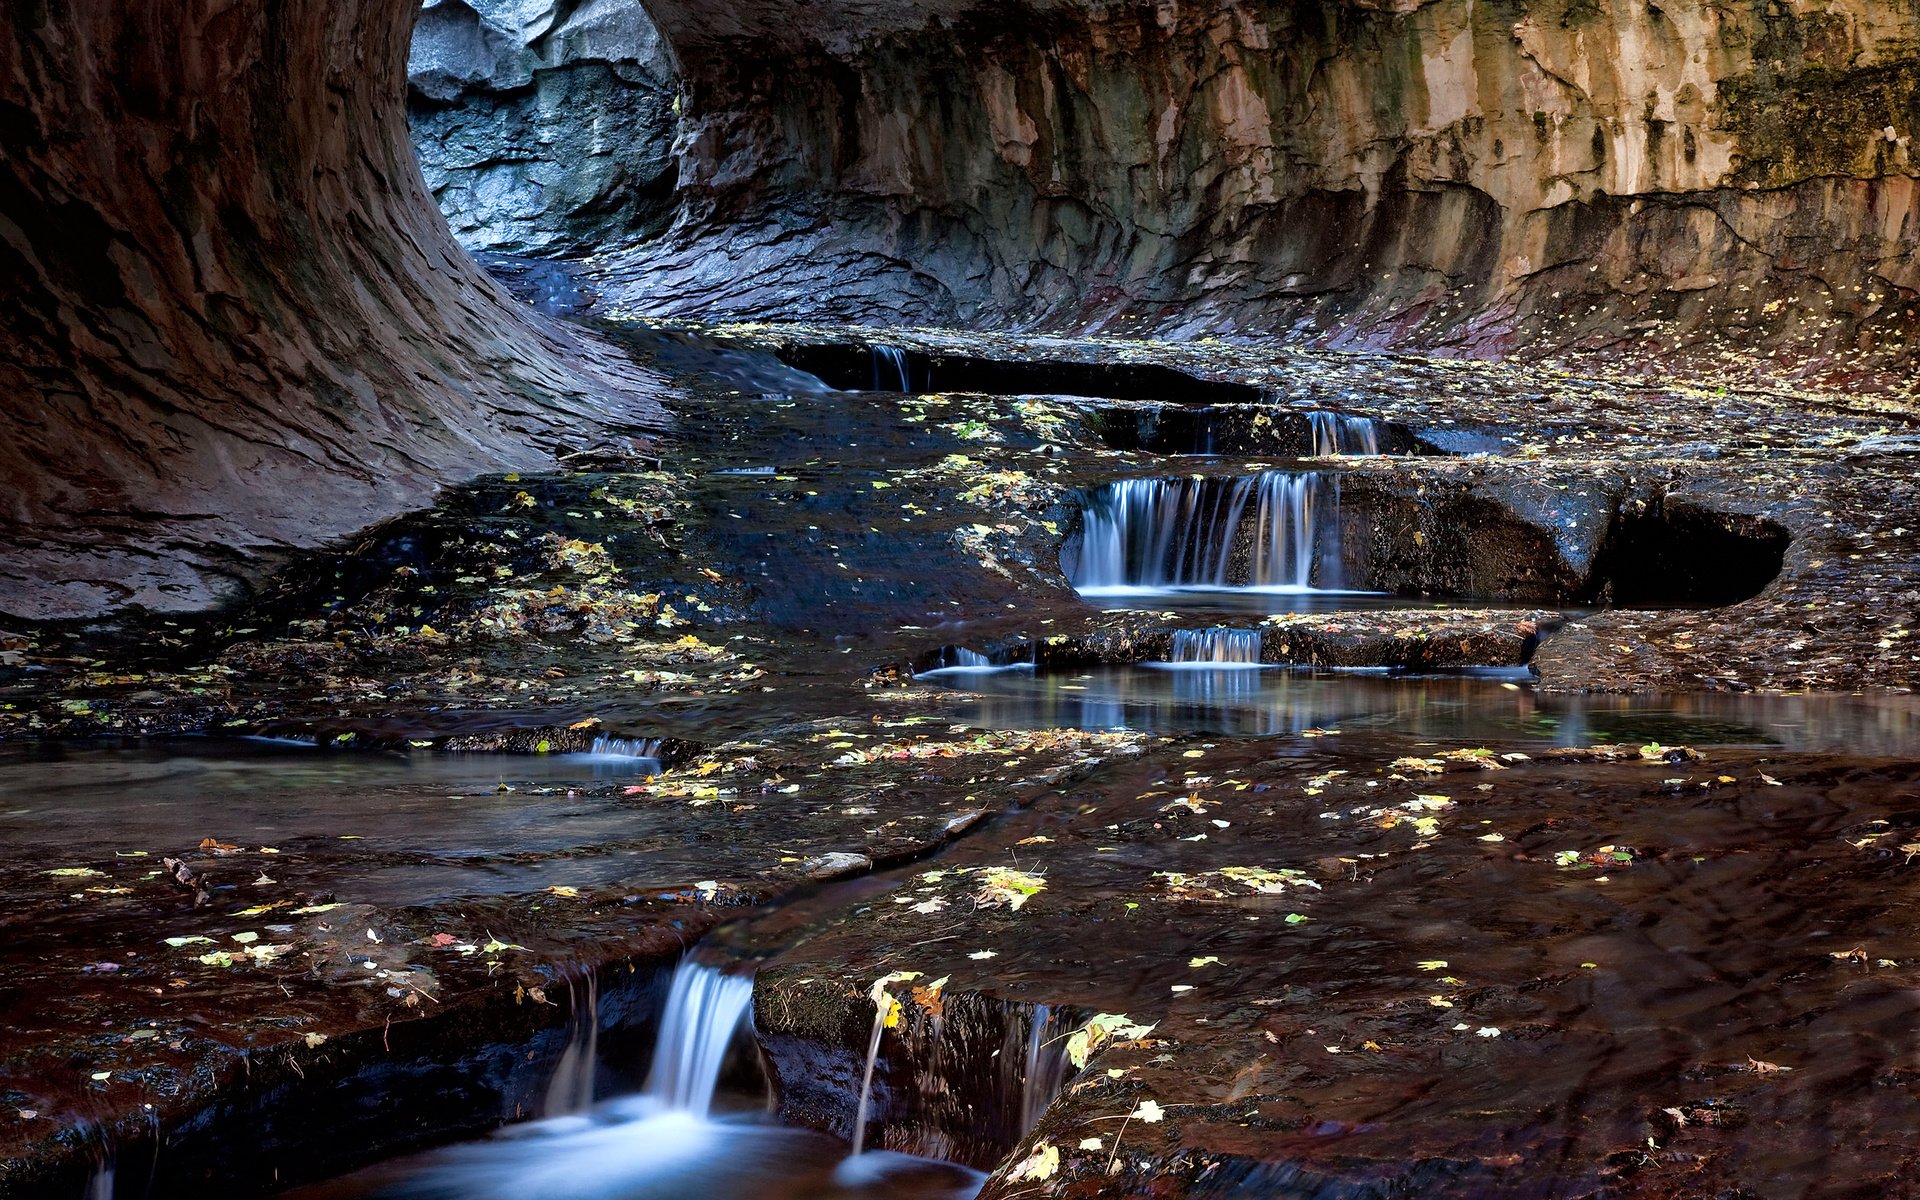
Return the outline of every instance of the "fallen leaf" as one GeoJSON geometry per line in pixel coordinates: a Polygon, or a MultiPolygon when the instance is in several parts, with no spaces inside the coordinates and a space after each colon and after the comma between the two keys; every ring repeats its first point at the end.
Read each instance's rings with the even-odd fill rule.
{"type": "Polygon", "coordinates": [[[1027,1158],[1022,1160],[1010,1170],[1007,1176],[1007,1182],[1018,1182],[1024,1180],[1043,1180],[1052,1177],[1059,1169],[1059,1150],[1050,1143],[1042,1142],[1035,1146],[1027,1158]]]}

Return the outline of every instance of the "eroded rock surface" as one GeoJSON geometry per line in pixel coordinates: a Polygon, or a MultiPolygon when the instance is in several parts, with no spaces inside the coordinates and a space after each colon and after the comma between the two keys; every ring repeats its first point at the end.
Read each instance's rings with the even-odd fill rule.
{"type": "Polygon", "coordinates": [[[525,3],[521,0],[437,0],[422,7],[408,63],[410,126],[428,185],[461,245],[476,251],[591,254],[643,239],[671,217],[675,171],[671,153],[678,99],[670,53],[638,0],[603,0],[582,6],[525,3]]]}
{"type": "Polygon", "coordinates": [[[612,362],[584,333],[535,319],[486,279],[454,244],[423,186],[406,139],[402,89],[412,6],[392,0],[356,0],[298,10],[267,3],[184,5],[155,11],[14,4],[0,18],[0,100],[8,149],[0,175],[0,282],[11,299],[0,319],[0,469],[9,483],[0,571],[0,612],[17,619],[94,615],[111,609],[190,610],[237,598],[285,555],[426,503],[441,483],[486,469],[541,466],[601,420],[658,430],[657,381],[612,362]]]}
{"type": "Polygon", "coordinates": [[[803,8],[768,0],[714,10],[693,0],[665,0],[650,7],[681,62],[689,101],[679,166],[684,207],[671,237],[635,258],[608,292],[624,311],[1136,331],[1277,333],[1339,346],[1425,346],[1671,365],[1679,354],[1703,370],[1736,374],[1818,368],[1897,384],[1916,322],[1913,125],[1912,13],[1858,1],[1786,15],[1764,4],[1644,6],[1606,1],[1489,7],[1459,0],[1417,5],[1236,3],[1155,8],[1047,2],[988,8],[958,0],[902,6],[848,0],[803,8]]]}
{"type": "MultiPolygon", "coordinates": [[[[1915,1102],[1899,1031],[1911,1017],[1915,943],[1898,916],[1908,859],[1894,844],[1913,763],[1655,747],[1450,747],[1352,735],[1294,757],[1214,744],[1147,758],[1051,796],[1026,814],[820,919],[808,941],[761,967],[755,1017],[781,1075],[845,1079],[862,1069],[877,987],[901,1007],[880,1041],[868,1144],[955,1154],[997,1170],[984,1195],[1390,1194],[1703,1197],[1813,1174],[1828,1185],[1904,1194],[1915,1102]],[[1029,1079],[1052,1101],[1024,1139],[994,1139],[1029,1079]],[[994,1051],[1015,1056],[1037,1018],[1047,1035],[1023,1065],[982,1069],[994,1051]],[[991,882],[1015,860],[1029,894],[1014,905],[991,882]]],[[[858,1086],[792,1091],[794,1117],[847,1132],[858,1086]]]]}

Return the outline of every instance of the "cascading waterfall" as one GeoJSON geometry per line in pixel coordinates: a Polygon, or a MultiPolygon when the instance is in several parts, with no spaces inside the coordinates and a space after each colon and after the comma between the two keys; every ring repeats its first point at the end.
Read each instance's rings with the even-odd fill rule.
{"type": "Polygon", "coordinates": [[[596,738],[592,744],[590,752],[593,756],[608,759],[632,759],[635,767],[653,774],[658,774],[661,768],[659,757],[662,744],[662,739],[650,738],[644,739],[601,736],[596,738]]]}
{"type": "Polygon", "coordinates": [[[750,1029],[753,979],[684,959],[674,974],[655,1046],[652,1068],[644,1094],[603,1101],[590,1113],[515,1126],[490,1139],[441,1151],[398,1180],[383,1171],[369,1190],[327,1191],[326,1196],[377,1194],[399,1200],[529,1200],[629,1200],[692,1197],[838,1196],[850,1200],[886,1200],[909,1194],[931,1200],[968,1200],[976,1194],[985,1176],[958,1166],[883,1151],[849,1159],[838,1141],[823,1133],[781,1125],[766,1115],[712,1117],[716,1091],[736,1040],[750,1029]]]}
{"type": "Polygon", "coordinates": [[[889,1006],[884,1000],[876,999],[875,1012],[864,1068],[861,1087],[851,1139],[851,1156],[856,1158],[863,1152],[873,1075],[875,1070],[889,1006]]]}
{"type": "Polygon", "coordinates": [[[1214,627],[1202,630],[1178,630],[1172,636],[1171,661],[1177,663],[1237,664],[1257,664],[1261,662],[1262,636],[1259,630],[1246,630],[1223,627],[1214,627]]]}
{"type": "Polygon", "coordinates": [[[115,1185],[115,1173],[112,1165],[103,1165],[97,1169],[87,1182],[83,1200],[113,1200],[115,1185]]]}
{"type": "Polygon", "coordinates": [[[750,1023],[753,986],[752,977],[726,974],[718,969],[684,960],[676,970],[655,1048],[655,1054],[645,1093],[668,1108],[708,1116],[730,1046],[741,1029],[750,1023]]]}
{"type": "Polygon", "coordinates": [[[907,354],[902,348],[875,344],[870,347],[873,365],[873,391],[895,391],[907,393],[912,391],[909,380],[907,354]]]}
{"type": "Polygon", "coordinates": [[[1252,587],[1297,590],[1340,588],[1338,525],[1338,477],[1330,474],[1272,471],[1229,479],[1197,477],[1119,481],[1094,491],[1087,499],[1074,586],[1083,593],[1181,587],[1252,587]],[[1250,512],[1254,524],[1243,571],[1236,567],[1236,550],[1250,512]]]}
{"type": "Polygon", "coordinates": [[[1311,427],[1313,456],[1366,455],[1379,455],[1378,426],[1374,419],[1325,411],[1312,411],[1307,414],[1311,427]]]}
{"type": "Polygon", "coordinates": [[[949,646],[941,648],[937,664],[930,670],[983,670],[992,668],[994,664],[988,655],[961,646],[949,646]]]}
{"type": "Polygon", "coordinates": [[[597,980],[590,971],[580,984],[568,984],[573,1006],[569,1041],[547,1089],[542,1114],[551,1117],[583,1112],[593,1104],[598,1055],[599,1012],[597,980]]]}

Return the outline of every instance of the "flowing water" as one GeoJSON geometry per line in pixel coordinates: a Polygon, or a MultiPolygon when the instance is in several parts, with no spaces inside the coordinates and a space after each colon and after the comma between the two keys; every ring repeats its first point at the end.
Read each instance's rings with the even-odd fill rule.
{"type": "Polygon", "coordinates": [[[1343,576],[1338,522],[1338,477],[1318,472],[1265,471],[1254,475],[1228,478],[1190,477],[1120,481],[1092,491],[1085,500],[1076,564],[1069,571],[1072,584],[1084,595],[1095,596],[1177,589],[1253,589],[1293,592],[1341,590],[1343,576]]]}
{"type": "Polygon", "coordinates": [[[1172,636],[1171,661],[1176,664],[1258,665],[1261,661],[1262,635],[1259,630],[1213,627],[1202,630],[1178,630],[1172,636]]]}
{"type": "Polygon", "coordinates": [[[662,743],[661,739],[642,739],[602,736],[595,739],[589,752],[593,758],[619,762],[623,760],[631,762],[633,772],[643,774],[658,774],[662,768],[659,756],[662,743]]]}
{"type": "Polygon", "coordinates": [[[1371,418],[1321,411],[1309,412],[1313,456],[1367,456],[1380,454],[1377,422],[1371,418]]]}
{"type": "Polygon", "coordinates": [[[725,974],[721,970],[687,961],[676,972],[656,1048],[646,1093],[668,1109],[689,1112],[701,1117],[709,1115],[727,1055],[744,1028],[749,1030],[753,987],[751,977],[725,974]]]}
{"type": "MultiPolygon", "coordinates": [[[[752,978],[688,959],[674,973],[644,1092],[508,1129],[491,1139],[388,1164],[335,1182],[293,1193],[300,1200],[345,1200],[350,1197],[379,1197],[388,1200],[670,1200],[783,1200],[831,1196],[854,1200],[964,1200],[978,1190],[983,1175],[948,1163],[889,1152],[849,1153],[835,1138],[777,1124],[758,1111],[752,1098],[729,1095],[722,1086],[725,1073],[751,1036],[752,978]]],[[[573,1065],[563,1061],[554,1086],[574,1094],[573,1065]]]]}
{"type": "Polygon", "coordinates": [[[872,1023],[862,1075],[861,1087],[853,1126],[852,1153],[856,1157],[861,1153],[865,1143],[867,1121],[872,1095],[873,1078],[886,1025],[885,1021],[888,1006],[883,1002],[876,1002],[875,1013],[872,1023]]]}
{"type": "Polygon", "coordinates": [[[958,713],[966,723],[983,728],[1071,728],[1272,737],[1322,730],[1387,733],[1458,745],[1507,741],[1565,747],[1618,742],[1705,745],[1749,745],[1879,755],[1908,753],[1920,743],[1920,713],[1911,705],[1890,705],[1844,695],[1772,696],[1731,693],[1596,695],[1538,694],[1526,683],[1524,668],[1472,670],[1422,676],[1387,672],[1244,666],[1203,662],[1101,667],[1083,671],[1036,671],[1015,668],[925,677],[966,695],[958,713]]]}
{"type": "Polygon", "coordinates": [[[875,344],[871,349],[873,364],[873,391],[895,391],[907,394],[912,391],[909,379],[909,362],[905,351],[897,347],[875,344]]]}
{"type": "Polygon", "coordinates": [[[1056,1020],[1051,1006],[1042,1004],[1033,1006],[1024,1045],[1020,1083],[1022,1128],[1029,1131],[1037,1125],[1044,1110],[1065,1086],[1071,1067],[1065,1041],[1072,1028],[1070,1022],[1056,1020]]]}
{"type": "Polygon", "coordinates": [[[569,1042],[549,1084],[542,1109],[543,1116],[554,1117],[583,1112],[591,1106],[595,1097],[595,1079],[598,1063],[598,1040],[600,1020],[597,979],[589,974],[584,980],[567,985],[573,1001],[569,1042]]]}

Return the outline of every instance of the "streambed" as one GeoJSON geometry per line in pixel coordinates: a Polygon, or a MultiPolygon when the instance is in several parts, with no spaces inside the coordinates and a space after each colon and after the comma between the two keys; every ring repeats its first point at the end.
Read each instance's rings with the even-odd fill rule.
{"type": "MultiPolygon", "coordinates": [[[[1217,433],[1291,405],[1287,436],[1210,456],[1165,434],[1116,445],[1110,410],[1046,397],[916,392],[941,365],[925,346],[869,354],[846,392],[773,361],[759,342],[635,337],[689,384],[674,455],[642,461],[611,447],[568,473],[489,480],[317,564],[220,629],[167,628],[162,655],[56,630],[10,654],[0,824],[18,853],[5,869],[5,1104],[16,1114],[0,1194],[376,1194],[781,1195],[1160,1194],[1721,1195],[1732,1189],[1897,1193],[1915,1101],[1907,1041],[1920,961],[1905,921],[1919,797],[1913,703],[1903,695],[1775,694],[1791,680],[1902,680],[1907,602],[1892,592],[1871,621],[1825,556],[1904,546],[1906,491],[1871,518],[1829,496],[1819,522],[1753,463],[1659,456],[1660,431],[1618,424],[1580,387],[1531,412],[1591,417],[1564,453],[1486,396],[1451,395],[1479,432],[1442,429],[1430,403],[1349,386],[1366,363],[1327,363],[1317,397],[1199,388],[1217,433]],[[699,964],[752,977],[753,1031],[720,1072],[718,1116],[644,1090],[651,1063],[704,1037],[662,1033],[671,973],[694,944],[699,964]],[[1065,1068],[1052,1052],[1104,1012],[1145,1033],[1099,1039],[1065,1068]],[[1689,559],[1751,571],[1721,595],[1676,571],[1689,559]],[[509,1135],[422,1161],[410,1155],[507,1122],[509,1135]],[[206,887],[173,883],[162,859],[179,858],[206,887]]],[[[1810,440],[1796,487],[1835,487],[1810,440]]],[[[1085,371],[1022,376],[1022,388],[1116,377],[1085,371]]]]}

